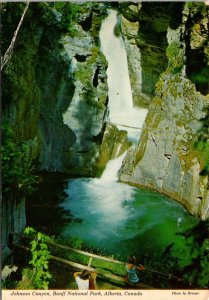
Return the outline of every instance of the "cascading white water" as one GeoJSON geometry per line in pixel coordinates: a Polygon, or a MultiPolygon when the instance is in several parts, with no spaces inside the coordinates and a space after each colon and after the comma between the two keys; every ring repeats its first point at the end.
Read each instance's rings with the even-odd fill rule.
{"type": "Polygon", "coordinates": [[[125,157],[126,153],[125,151],[123,154],[118,157],[114,159],[109,161],[106,166],[106,169],[104,171],[102,176],[100,180],[103,181],[117,181],[118,179],[118,172],[120,168],[124,157],[125,157]]]}
{"type": "MultiPolygon", "coordinates": [[[[107,76],[108,87],[110,122],[115,123],[119,130],[123,129],[127,131],[129,139],[134,142],[138,142],[141,132],[141,128],[147,113],[147,109],[137,108],[133,106],[133,102],[131,86],[130,82],[127,58],[124,42],[121,36],[118,37],[114,35],[114,28],[117,22],[117,12],[109,9],[107,18],[103,21],[100,32],[101,49],[108,61],[107,76]]],[[[125,154],[119,158],[109,161],[101,179],[102,180],[117,180],[117,174],[125,154]]]]}
{"type": "MultiPolygon", "coordinates": [[[[66,190],[70,197],[61,205],[64,209],[69,210],[78,218],[85,220],[83,226],[75,222],[65,229],[67,234],[79,236],[84,240],[87,238],[89,243],[96,239],[105,246],[109,238],[113,235],[117,236],[117,241],[122,240],[123,236],[120,232],[120,227],[124,225],[132,213],[124,205],[124,201],[132,199],[135,192],[135,188],[118,182],[118,171],[126,154],[126,152],[117,158],[109,161],[105,169],[101,178],[75,179],[69,181],[69,186],[66,190]],[[97,224],[95,229],[89,220],[93,220],[97,224]],[[88,237],[86,237],[86,230],[88,233],[88,237]],[[71,201],[71,199],[76,199],[76,201],[71,201]]],[[[108,61],[108,68],[107,72],[108,78],[108,86],[110,121],[114,123],[121,124],[128,126],[141,127],[146,115],[146,110],[134,109],[133,106],[126,54],[124,44],[122,38],[115,37],[113,32],[117,19],[116,11],[110,10],[108,16],[103,22],[100,32],[101,48],[108,61]]],[[[140,131],[132,128],[122,128],[128,131],[129,136],[139,139],[140,131]]]]}
{"type": "MultiPolygon", "coordinates": [[[[107,80],[109,89],[108,93],[109,99],[109,114],[110,122],[117,124],[121,124],[127,126],[141,128],[147,113],[147,109],[133,107],[133,103],[132,94],[129,75],[126,51],[125,47],[124,42],[121,36],[118,37],[114,35],[114,28],[117,22],[117,12],[113,10],[109,10],[108,17],[103,21],[100,32],[101,49],[105,56],[108,62],[107,76],[108,76],[107,80]]],[[[140,130],[137,131],[127,127],[118,126],[119,129],[123,129],[127,131],[129,136],[137,136],[139,140],[140,130]]]]}

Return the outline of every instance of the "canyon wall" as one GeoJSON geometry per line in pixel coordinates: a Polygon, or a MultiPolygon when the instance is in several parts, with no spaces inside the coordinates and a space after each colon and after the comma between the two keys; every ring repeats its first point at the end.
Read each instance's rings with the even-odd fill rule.
{"type": "MultiPolygon", "coordinates": [[[[3,82],[5,86],[3,93],[3,112],[4,120],[14,129],[17,142],[30,142],[38,170],[55,171],[84,175],[94,175],[97,171],[96,163],[108,113],[107,105],[108,101],[106,77],[106,71],[107,65],[106,60],[99,47],[99,31],[102,20],[107,13],[104,5],[88,3],[84,5],[68,3],[50,3],[31,3],[16,41],[13,53],[10,61],[3,72],[3,82]]],[[[15,7],[8,4],[5,8],[5,16],[9,14],[13,17],[15,7]]],[[[25,4],[15,5],[19,14],[14,22],[18,23],[18,18],[23,10],[25,4]]],[[[4,21],[12,31],[10,18],[4,21]]]]}
{"type": "MultiPolygon", "coordinates": [[[[99,41],[99,30],[103,19],[106,15],[106,9],[104,5],[99,3],[87,3],[82,5],[65,2],[61,3],[30,3],[14,44],[14,48],[10,58],[2,73],[2,98],[3,150],[4,154],[3,169],[2,236],[3,260],[9,253],[8,247],[10,243],[9,233],[15,231],[21,233],[26,224],[25,213],[25,198],[30,191],[30,185],[28,181],[33,179],[31,173],[43,170],[47,171],[92,176],[103,170],[108,159],[102,164],[98,160],[100,148],[105,128],[105,124],[108,114],[108,90],[106,80],[106,74],[107,62],[100,50],[99,41]]],[[[5,53],[11,41],[25,7],[25,3],[1,3],[3,28],[2,33],[3,45],[3,53],[5,53]]]]}
{"type": "MultiPolygon", "coordinates": [[[[159,40],[167,40],[162,43],[168,45],[161,54],[161,61],[165,55],[164,64],[168,60],[167,69],[150,82],[155,82],[155,89],[142,132],[141,138],[137,148],[131,148],[120,171],[120,180],[133,185],[147,187],[168,195],[182,203],[191,213],[205,219],[209,217],[209,202],[208,175],[203,172],[205,161],[194,145],[202,125],[201,119],[205,117],[205,108],[209,106],[208,90],[208,33],[208,9],[204,3],[188,3],[184,7],[180,4],[182,10],[180,14],[182,21],[171,25],[172,15],[158,28],[164,28],[164,37],[160,39],[161,31],[160,29],[159,40]],[[192,53],[196,53],[196,64],[187,57],[192,53]],[[205,69],[206,79],[200,72],[199,64],[205,69]],[[201,83],[196,79],[198,75],[203,77],[201,83]],[[191,76],[191,69],[196,74],[196,78],[191,76]]],[[[144,3],[140,9],[140,16],[138,21],[140,26],[142,19],[144,28],[148,28],[143,33],[144,37],[155,34],[153,41],[158,39],[155,20],[148,18],[152,9],[148,4],[144,3]]],[[[145,77],[149,78],[150,72],[145,66],[145,77]]],[[[147,51],[147,61],[150,57],[152,62],[152,54],[147,51]]],[[[160,11],[157,11],[157,15],[160,19],[160,11]]],[[[142,39],[140,33],[136,38],[142,39]]],[[[157,67],[158,58],[154,63],[157,67]]],[[[166,4],[168,14],[169,13],[168,4],[166,4]]],[[[143,73],[143,60],[141,63],[143,73]]],[[[144,46],[140,46],[141,52],[144,46]]]]}

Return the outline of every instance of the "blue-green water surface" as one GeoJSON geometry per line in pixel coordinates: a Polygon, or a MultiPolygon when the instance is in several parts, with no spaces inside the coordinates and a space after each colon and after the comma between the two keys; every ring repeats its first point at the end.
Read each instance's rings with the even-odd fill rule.
{"type": "Polygon", "coordinates": [[[115,181],[87,178],[68,179],[68,187],[65,189],[66,197],[60,205],[66,212],[70,212],[72,216],[71,222],[65,225],[61,233],[64,237],[74,236],[78,237],[82,240],[89,246],[98,248],[105,253],[113,255],[125,259],[128,254],[133,253],[139,257],[145,254],[151,255],[153,254],[158,255],[162,254],[166,247],[172,243],[176,243],[180,248],[184,243],[184,237],[178,234],[193,226],[198,223],[198,219],[192,216],[180,205],[174,201],[164,196],[154,192],[140,189],[121,183],[115,181]]]}

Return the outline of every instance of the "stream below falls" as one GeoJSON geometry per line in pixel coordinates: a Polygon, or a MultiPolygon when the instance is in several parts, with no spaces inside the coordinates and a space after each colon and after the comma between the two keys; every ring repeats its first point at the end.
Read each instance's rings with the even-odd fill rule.
{"type": "MultiPolygon", "coordinates": [[[[166,248],[172,243],[176,243],[180,248],[184,243],[184,237],[176,234],[197,224],[199,220],[189,214],[181,205],[158,193],[133,187],[122,183],[117,182],[114,172],[108,175],[107,171],[100,179],[88,178],[63,178],[56,174],[49,174],[42,175],[42,181],[39,186],[39,190],[35,191],[27,202],[27,226],[31,226],[50,235],[54,235],[66,239],[73,236],[82,240],[85,246],[95,248],[101,253],[114,256],[119,259],[126,259],[128,254],[135,254],[139,259],[145,255],[161,255],[166,248]]],[[[111,163],[120,163],[120,157],[118,160],[110,161],[107,167],[112,169],[111,163]]]]}

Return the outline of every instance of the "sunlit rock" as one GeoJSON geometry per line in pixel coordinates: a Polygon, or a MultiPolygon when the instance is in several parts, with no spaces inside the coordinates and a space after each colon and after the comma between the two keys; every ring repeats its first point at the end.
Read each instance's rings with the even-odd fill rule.
{"type": "Polygon", "coordinates": [[[144,186],[164,193],[181,202],[192,214],[197,215],[204,219],[209,218],[208,185],[208,178],[207,174],[201,174],[202,168],[202,160],[198,152],[194,147],[194,141],[201,127],[201,123],[200,119],[205,116],[204,108],[209,105],[209,98],[196,91],[194,84],[186,78],[184,60],[186,45],[184,40],[182,41],[179,33],[186,30],[187,16],[192,17],[185,13],[183,22],[180,26],[181,30],[177,28],[171,39],[170,31],[168,31],[168,42],[167,55],[169,59],[167,70],[161,76],[156,86],[155,91],[156,95],[149,108],[149,112],[146,118],[138,148],[129,152],[120,171],[120,180],[129,183],[140,186],[144,186]]]}

